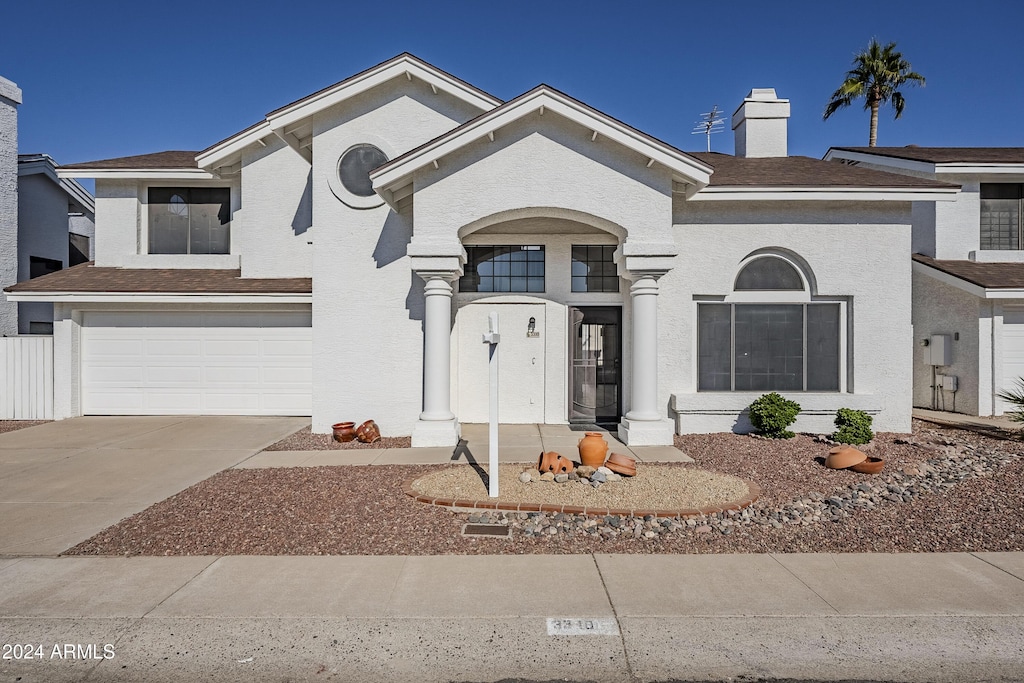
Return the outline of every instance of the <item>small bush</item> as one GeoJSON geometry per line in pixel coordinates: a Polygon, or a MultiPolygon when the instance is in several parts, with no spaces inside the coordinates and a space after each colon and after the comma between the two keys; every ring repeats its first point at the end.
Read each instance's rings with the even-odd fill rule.
{"type": "Polygon", "coordinates": [[[873,417],[862,411],[844,408],[840,408],[835,419],[837,430],[832,436],[832,440],[843,444],[858,445],[870,442],[874,436],[871,427],[873,417]]]}
{"type": "Polygon", "coordinates": [[[785,429],[794,422],[801,409],[798,403],[784,398],[778,393],[773,392],[764,395],[753,402],[749,408],[749,418],[755,429],[763,436],[770,438],[791,438],[795,436],[792,432],[785,429]]]}

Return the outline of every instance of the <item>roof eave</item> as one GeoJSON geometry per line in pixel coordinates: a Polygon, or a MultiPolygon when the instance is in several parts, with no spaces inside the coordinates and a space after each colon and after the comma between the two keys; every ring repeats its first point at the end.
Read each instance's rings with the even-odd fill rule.
{"type": "Polygon", "coordinates": [[[29,291],[9,292],[5,290],[7,300],[13,302],[95,303],[202,303],[206,304],[221,303],[239,303],[252,304],[265,303],[288,304],[312,304],[312,293],[266,293],[212,292],[198,293],[194,292],[166,293],[142,292],[115,292],[111,291],[95,292],[69,291],[29,291]]]}
{"type": "Polygon", "coordinates": [[[750,186],[714,186],[704,188],[690,198],[690,201],[723,201],[727,200],[762,201],[949,201],[955,201],[960,189],[955,187],[918,188],[894,187],[860,187],[796,186],[792,187],[750,186]]]}
{"type": "Polygon", "coordinates": [[[60,178],[74,179],[79,178],[141,180],[150,179],[193,180],[216,180],[217,176],[203,169],[197,168],[166,168],[144,169],[110,168],[82,168],[72,169],[58,168],[57,173],[60,178]]]}

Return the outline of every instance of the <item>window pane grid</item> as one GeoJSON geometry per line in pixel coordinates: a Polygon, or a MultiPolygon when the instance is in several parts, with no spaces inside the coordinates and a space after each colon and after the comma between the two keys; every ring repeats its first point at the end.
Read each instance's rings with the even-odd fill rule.
{"type": "Polygon", "coordinates": [[[619,280],[613,258],[615,245],[573,245],[571,251],[572,255],[571,272],[571,292],[619,292],[619,280]]]}
{"type": "Polygon", "coordinates": [[[987,183],[980,186],[980,249],[985,250],[1018,250],[1022,248],[1022,210],[1024,202],[1024,184],[1002,183],[987,183]]]}
{"type": "Polygon", "coordinates": [[[806,304],[698,304],[698,391],[839,391],[839,377],[839,303],[806,304]]]}
{"type": "Polygon", "coordinates": [[[465,273],[459,280],[459,292],[544,292],[545,269],[544,264],[544,247],[540,245],[497,245],[493,246],[467,246],[467,263],[465,273]]]}

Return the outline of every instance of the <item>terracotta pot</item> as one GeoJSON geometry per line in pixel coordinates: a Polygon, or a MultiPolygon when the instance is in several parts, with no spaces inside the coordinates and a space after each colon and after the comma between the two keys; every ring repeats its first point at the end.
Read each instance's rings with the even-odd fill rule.
{"type": "Polygon", "coordinates": [[[340,422],[332,425],[333,435],[334,439],[339,442],[349,442],[356,438],[355,422],[340,422]]]}
{"type": "Polygon", "coordinates": [[[608,457],[604,465],[617,474],[628,476],[636,476],[636,461],[628,456],[617,453],[611,453],[608,457]]]}
{"type": "Polygon", "coordinates": [[[838,446],[829,450],[829,454],[825,459],[825,466],[834,469],[845,469],[862,462],[867,459],[867,455],[857,449],[847,446],[838,446]]]}
{"type": "Polygon", "coordinates": [[[357,438],[362,442],[367,443],[373,443],[381,439],[380,431],[376,423],[372,420],[367,420],[358,427],[356,431],[357,438]]]}
{"type": "Polygon", "coordinates": [[[850,467],[850,469],[859,473],[868,474],[877,474],[881,472],[884,467],[884,460],[876,457],[868,457],[867,459],[850,467]]]}
{"type": "Polygon", "coordinates": [[[586,432],[584,438],[580,440],[578,445],[581,463],[595,468],[600,467],[604,464],[605,457],[608,449],[608,445],[605,441],[601,432],[586,432]]]}
{"type": "Polygon", "coordinates": [[[537,468],[541,473],[547,472],[560,473],[569,473],[573,471],[575,465],[572,461],[556,452],[548,452],[542,454],[539,458],[537,468]]]}

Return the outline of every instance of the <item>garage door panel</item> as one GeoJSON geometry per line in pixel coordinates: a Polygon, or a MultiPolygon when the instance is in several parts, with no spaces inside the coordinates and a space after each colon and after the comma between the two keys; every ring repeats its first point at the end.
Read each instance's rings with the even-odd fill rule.
{"type": "Polygon", "coordinates": [[[82,327],[82,410],[87,414],[218,414],[311,415],[312,355],[311,312],[187,312],[87,312],[82,327]]]}

